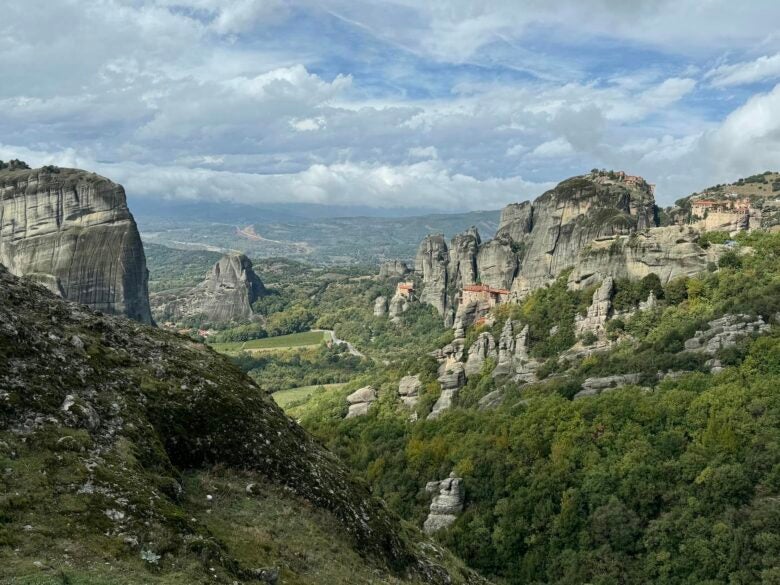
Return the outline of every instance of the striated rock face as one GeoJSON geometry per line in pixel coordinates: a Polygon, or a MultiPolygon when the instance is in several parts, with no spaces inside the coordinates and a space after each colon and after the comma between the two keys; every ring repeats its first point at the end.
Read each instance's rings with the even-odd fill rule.
{"type": "Polygon", "coordinates": [[[14,275],[27,276],[65,298],[106,313],[123,315],[146,324],[152,323],[148,297],[148,273],[143,249],[136,224],[127,206],[124,188],[103,177],[82,170],[62,168],[55,172],[38,169],[0,170],[0,262],[14,275]]]}
{"type": "Polygon", "coordinates": [[[447,297],[449,252],[443,235],[429,235],[422,242],[417,253],[415,263],[415,269],[422,279],[423,289],[420,297],[420,301],[434,306],[440,314],[444,315],[448,307],[447,297]]]}
{"type": "Polygon", "coordinates": [[[517,271],[518,263],[517,257],[513,251],[510,241],[497,238],[486,243],[480,248],[477,261],[479,276],[481,283],[497,289],[510,289],[514,280],[517,271]]]}
{"type": "Polygon", "coordinates": [[[494,337],[488,332],[482,332],[469,349],[464,371],[467,378],[476,375],[480,373],[484,364],[487,359],[497,359],[498,356],[497,347],[494,337]]]}
{"type": "Polygon", "coordinates": [[[410,269],[404,261],[397,260],[383,262],[380,266],[379,278],[382,279],[397,277],[402,277],[409,273],[410,269]]]}
{"type": "Polygon", "coordinates": [[[367,386],[357,390],[348,396],[346,399],[349,405],[348,412],[345,418],[351,418],[366,415],[371,405],[377,398],[377,392],[372,386],[367,386]]]}
{"type": "Polygon", "coordinates": [[[679,276],[692,276],[706,270],[708,262],[717,262],[724,249],[721,245],[712,245],[705,250],[696,243],[700,233],[689,226],[670,226],[645,230],[629,236],[617,236],[597,241],[581,251],[576,265],[569,278],[569,286],[580,288],[594,284],[607,275],[617,279],[622,278],[639,279],[651,273],[657,274],[663,284],[679,276]]]}
{"type": "Polygon", "coordinates": [[[383,296],[380,296],[375,299],[373,313],[375,317],[382,317],[386,315],[388,311],[388,303],[387,298],[383,296]]]}
{"type": "Polygon", "coordinates": [[[466,286],[477,282],[477,256],[481,242],[478,230],[473,226],[468,230],[461,234],[456,235],[451,241],[449,251],[448,282],[453,286],[460,289],[466,286]]]}
{"type": "Polygon", "coordinates": [[[253,316],[252,303],[267,293],[263,284],[254,272],[251,261],[243,254],[224,255],[214,266],[204,281],[185,295],[162,306],[159,312],[164,318],[177,321],[187,317],[198,316],[211,323],[218,324],[245,321],[253,316]]]}
{"type": "Polygon", "coordinates": [[[521,296],[526,292],[547,284],[563,271],[577,264],[580,252],[595,240],[645,229],[655,225],[655,207],[653,195],[648,192],[621,184],[601,184],[586,176],[567,179],[534,201],[532,214],[533,220],[530,232],[519,240],[512,239],[523,248],[519,281],[513,286],[513,290],[521,296]]]}
{"type": "Polygon", "coordinates": [[[402,377],[399,383],[398,393],[403,403],[408,407],[412,408],[417,404],[422,386],[419,375],[410,375],[402,377]]]}
{"type": "Polygon", "coordinates": [[[492,376],[507,376],[518,382],[529,382],[536,379],[535,373],[539,366],[537,360],[530,357],[528,352],[529,340],[529,329],[528,325],[523,326],[519,333],[514,334],[520,324],[507,319],[498,342],[498,353],[497,364],[492,376]]]}
{"type": "Polygon", "coordinates": [[[575,321],[575,332],[578,337],[586,333],[592,333],[598,336],[602,336],[605,331],[605,326],[612,306],[611,301],[614,285],[612,277],[606,277],[593,296],[592,301],[585,317],[577,315],[575,321]]]}
{"type": "Polygon", "coordinates": [[[426,487],[426,492],[435,494],[432,501],[429,514],[424,523],[423,530],[429,534],[452,525],[463,510],[464,504],[464,496],[462,486],[462,479],[457,477],[452,473],[449,478],[441,481],[427,482],[426,487]]]}
{"type": "Polygon", "coordinates": [[[530,233],[533,226],[533,208],[531,202],[527,201],[521,203],[511,204],[507,206],[502,210],[498,230],[496,234],[497,239],[508,239],[512,241],[519,242],[523,241],[526,235],[530,233]]]}

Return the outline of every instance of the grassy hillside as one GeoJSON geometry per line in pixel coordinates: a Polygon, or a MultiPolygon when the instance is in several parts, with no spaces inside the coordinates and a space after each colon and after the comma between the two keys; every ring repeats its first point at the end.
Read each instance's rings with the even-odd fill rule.
{"type": "MultiPolygon", "coordinates": [[[[481,375],[470,378],[452,409],[436,420],[425,419],[439,393],[435,361],[426,354],[439,345],[429,337],[409,341],[402,355],[387,351],[388,364],[335,391],[315,394],[295,410],[303,425],[323,440],[369,482],[397,513],[420,525],[431,501],[420,487],[453,471],[465,480],[466,512],[438,536],[472,566],[503,583],[564,583],[767,584],[780,582],[780,382],[780,335],[776,326],[780,309],[780,235],[758,232],[739,236],[739,247],[699,277],[679,279],[658,290],[659,307],[609,321],[608,335],[617,342],[610,349],[583,357],[561,352],[574,342],[574,316],[586,309],[591,291],[567,291],[565,280],[533,294],[521,304],[501,307],[490,330],[497,336],[508,317],[530,326],[531,355],[542,361],[541,381],[525,386],[491,374],[495,361],[487,360],[481,375]],[[715,353],[724,371],[712,374],[704,356],[684,350],[684,342],[711,320],[725,314],[743,314],[773,323],[769,333],[744,337],[715,353]],[[637,373],[639,384],[572,401],[587,377],[637,373]],[[379,388],[379,399],[366,416],[344,420],[347,394],[365,383],[379,388]],[[414,423],[396,395],[399,378],[410,373],[420,373],[423,389],[414,423]],[[496,390],[501,395],[496,408],[479,408],[478,400],[496,390]],[[678,372],[661,381],[657,373],[678,372]]],[[[623,311],[637,305],[655,285],[619,281],[612,302],[623,311]]],[[[481,330],[472,328],[466,334],[467,349],[481,330]]],[[[352,330],[345,312],[341,329],[352,330]]],[[[378,337],[362,346],[369,351],[378,337]]]]}
{"type": "Polygon", "coordinates": [[[308,434],[286,417],[268,396],[223,357],[199,343],[126,320],[93,313],[13,277],[0,266],[0,470],[0,577],[3,583],[269,583],[278,568],[282,583],[480,583],[443,551],[425,543],[418,532],[403,525],[308,434]]]}

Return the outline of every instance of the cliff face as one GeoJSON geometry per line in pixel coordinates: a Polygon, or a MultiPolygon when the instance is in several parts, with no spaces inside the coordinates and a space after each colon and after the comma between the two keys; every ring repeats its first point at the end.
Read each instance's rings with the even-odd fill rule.
{"type": "Polygon", "coordinates": [[[137,227],[127,206],[124,190],[121,186],[93,173],[74,169],[59,169],[55,172],[38,169],[0,170],[0,260],[13,274],[27,276],[65,298],[107,313],[123,315],[143,323],[151,323],[147,284],[148,278],[144,253],[137,227]]]}
{"type": "Polygon", "coordinates": [[[259,277],[254,273],[251,261],[244,254],[230,254],[222,257],[214,266],[204,281],[182,297],[165,303],[156,314],[162,319],[177,321],[185,318],[197,316],[212,324],[224,324],[249,320],[253,316],[252,304],[267,292],[259,277]]]}
{"type": "Polygon", "coordinates": [[[532,205],[532,226],[528,233],[513,241],[521,248],[521,264],[518,282],[512,288],[520,294],[547,284],[563,271],[574,266],[580,251],[597,239],[633,232],[654,226],[655,208],[653,195],[648,192],[621,184],[602,184],[585,177],[576,177],[562,182],[553,189],[540,196],[532,205]]]}
{"type": "Polygon", "coordinates": [[[699,231],[687,226],[671,226],[645,230],[629,236],[621,235],[593,242],[579,254],[575,267],[569,278],[569,286],[577,288],[593,285],[606,277],[639,279],[651,273],[658,275],[663,285],[678,276],[692,276],[705,271],[710,262],[717,262],[724,249],[722,245],[712,245],[705,250],[697,244],[699,231]]]}
{"type": "Polygon", "coordinates": [[[444,235],[428,235],[422,242],[418,250],[415,261],[415,270],[422,279],[423,289],[420,297],[420,301],[434,306],[440,314],[444,315],[448,308],[447,296],[449,253],[444,235]]]}
{"type": "MultiPolygon", "coordinates": [[[[532,290],[549,284],[562,272],[575,266],[578,262],[582,251],[590,248],[594,242],[625,236],[654,227],[656,214],[654,198],[649,187],[598,174],[567,179],[533,201],[509,205],[502,211],[500,223],[495,239],[483,243],[471,232],[455,236],[448,252],[442,236],[429,236],[421,245],[418,255],[418,270],[423,276],[423,292],[420,300],[434,305],[444,314],[443,308],[455,308],[458,292],[463,286],[478,281],[494,288],[511,289],[515,298],[520,298],[532,290]],[[448,255],[450,261],[445,264],[442,259],[448,255]]],[[[590,258],[592,272],[608,273],[615,269],[634,274],[634,256],[625,259],[613,258],[607,264],[599,265],[599,258],[590,258]]],[[[662,266],[665,246],[675,246],[667,239],[654,237],[656,244],[663,249],[655,253],[655,265],[662,266]]],[[[690,258],[691,252],[676,250],[670,256],[686,256],[685,261],[699,267],[700,261],[690,258]]]]}
{"type": "Polygon", "coordinates": [[[479,251],[481,240],[480,236],[476,227],[472,227],[464,233],[455,235],[450,243],[448,272],[450,284],[458,288],[468,285],[473,284],[477,282],[477,255],[479,251]]]}

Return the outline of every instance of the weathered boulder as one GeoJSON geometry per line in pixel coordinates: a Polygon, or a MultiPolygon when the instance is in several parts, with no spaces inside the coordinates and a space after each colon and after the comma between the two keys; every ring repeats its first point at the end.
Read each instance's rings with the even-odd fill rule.
{"type": "Polygon", "coordinates": [[[0,262],[14,275],[27,276],[64,298],[110,314],[123,315],[146,324],[152,323],[148,294],[148,275],[143,247],[135,221],[127,206],[124,189],[106,178],[82,170],[62,168],[54,170],[34,169],[8,169],[0,171],[0,262]]]}
{"type": "Polygon", "coordinates": [[[481,242],[480,236],[476,227],[471,227],[465,232],[454,236],[450,243],[449,252],[448,279],[449,284],[457,289],[461,289],[466,286],[477,282],[477,256],[481,242]]]}
{"type": "Polygon", "coordinates": [[[179,321],[189,317],[198,317],[210,323],[221,325],[246,321],[253,316],[252,304],[258,299],[267,294],[265,287],[254,271],[252,264],[248,257],[242,254],[230,254],[222,257],[215,264],[205,280],[182,296],[161,305],[156,313],[161,319],[179,321]]]}
{"type": "Polygon", "coordinates": [[[422,279],[422,290],[419,301],[432,305],[440,314],[445,315],[448,308],[448,300],[447,296],[449,253],[443,234],[427,236],[421,243],[416,256],[415,269],[422,279]]]}
{"type": "Polygon", "coordinates": [[[488,332],[482,332],[469,349],[466,363],[464,368],[464,372],[467,378],[479,374],[482,370],[484,364],[487,359],[496,359],[498,356],[496,343],[493,335],[488,332]]]}
{"type": "Polygon", "coordinates": [[[454,317],[453,326],[455,338],[464,338],[466,329],[489,310],[489,307],[483,306],[478,301],[460,302],[454,317]]]}
{"type": "Polygon", "coordinates": [[[422,388],[422,384],[419,375],[409,375],[402,377],[399,383],[398,393],[403,403],[408,407],[415,407],[419,399],[419,394],[422,388]]]}
{"type": "Polygon", "coordinates": [[[632,373],[628,374],[601,377],[597,377],[587,378],[582,384],[583,389],[574,396],[575,400],[599,394],[606,391],[613,390],[626,386],[637,384],[641,378],[640,374],[632,373]]]}
{"type": "MultiPolygon", "coordinates": [[[[760,316],[755,319],[748,315],[741,315],[727,314],[709,322],[706,331],[696,331],[693,337],[685,341],[684,346],[685,351],[704,354],[713,356],[721,349],[735,346],[741,340],[748,336],[768,333],[771,327],[760,316]]],[[[714,361],[710,364],[711,369],[715,367],[720,368],[721,364],[714,361]]]]}
{"type": "Polygon", "coordinates": [[[384,279],[404,276],[411,271],[405,262],[398,260],[384,261],[380,266],[379,275],[379,279],[384,279]]]}
{"type": "Polygon", "coordinates": [[[518,266],[518,260],[508,239],[497,239],[490,241],[481,246],[478,254],[477,261],[480,282],[492,288],[509,290],[515,277],[518,266]]]}
{"type": "Polygon", "coordinates": [[[377,398],[377,393],[376,389],[370,386],[366,386],[357,390],[348,396],[346,399],[349,405],[348,412],[345,418],[351,418],[367,414],[371,405],[377,398]]]}
{"type": "Polygon", "coordinates": [[[375,317],[383,317],[387,314],[388,310],[388,303],[387,298],[383,296],[380,296],[375,299],[373,313],[375,317]]]}
{"type": "Polygon", "coordinates": [[[595,241],[581,251],[574,269],[569,278],[569,286],[573,288],[583,288],[594,284],[608,275],[616,279],[626,278],[637,280],[652,273],[658,276],[663,285],[680,276],[693,276],[704,271],[710,262],[716,262],[725,249],[720,245],[712,245],[705,249],[697,244],[700,232],[688,226],[671,226],[649,229],[629,235],[620,235],[595,241]]]}
{"type": "Polygon", "coordinates": [[[610,313],[612,304],[611,300],[614,287],[614,283],[612,277],[607,277],[593,295],[592,302],[585,317],[578,314],[575,319],[575,332],[578,337],[587,333],[592,333],[598,336],[602,336],[605,332],[605,326],[610,313]]]}
{"type": "Polygon", "coordinates": [[[429,514],[424,523],[423,529],[426,533],[431,534],[451,525],[463,511],[464,503],[464,495],[462,487],[462,479],[457,477],[452,473],[449,478],[441,481],[433,481],[426,484],[426,492],[434,494],[429,514]]]}

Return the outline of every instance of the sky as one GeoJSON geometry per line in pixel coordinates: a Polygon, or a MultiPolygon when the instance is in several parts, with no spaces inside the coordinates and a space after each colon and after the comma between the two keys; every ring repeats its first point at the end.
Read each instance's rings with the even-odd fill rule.
{"type": "Polygon", "coordinates": [[[33,165],[51,164],[91,169],[123,184],[131,197],[262,203],[310,203],[456,211],[495,208],[534,197],[565,178],[599,168],[626,170],[656,184],[658,203],[665,205],[704,187],[780,167],[780,2],[773,0],[480,0],[0,0],[0,159],[20,158],[33,165]]]}

